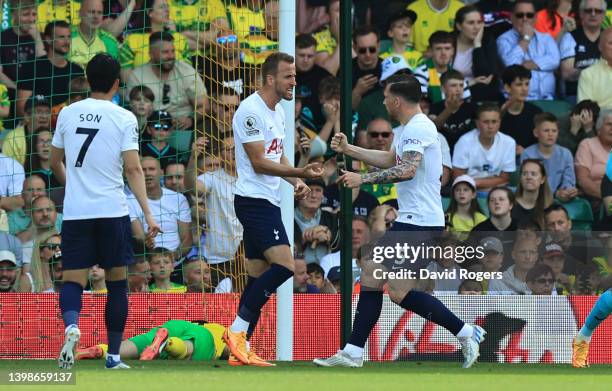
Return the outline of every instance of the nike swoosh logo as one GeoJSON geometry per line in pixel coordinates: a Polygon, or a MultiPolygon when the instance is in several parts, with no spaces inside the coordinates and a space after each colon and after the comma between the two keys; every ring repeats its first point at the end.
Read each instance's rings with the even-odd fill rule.
{"type": "Polygon", "coordinates": [[[595,319],[601,322],[605,320],[607,318],[603,318],[603,319],[596,316],[594,316],[595,319]]]}

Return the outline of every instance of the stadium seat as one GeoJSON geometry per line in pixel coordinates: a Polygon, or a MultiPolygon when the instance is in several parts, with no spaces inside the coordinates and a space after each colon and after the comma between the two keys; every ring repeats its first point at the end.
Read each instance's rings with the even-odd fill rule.
{"type": "Polygon", "coordinates": [[[185,152],[190,150],[191,146],[192,135],[193,131],[178,130],[172,131],[172,133],[168,141],[170,146],[180,152],[185,152]]]}
{"type": "Polygon", "coordinates": [[[450,198],[448,197],[442,197],[442,202],[443,210],[446,212],[450,204],[450,198]]]}
{"type": "Polygon", "coordinates": [[[487,199],[486,197],[478,197],[477,200],[480,207],[483,213],[488,217],[489,215],[489,210],[488,206],[487,199]]]}
{"type": "Polygon", "coordinates": [[[572,230],[577,231],[587,231],[591,230],[594,218],[590,203],[585,199],[578,197],[567,203],[563,203],[558,200],[555,200],[564,206],[568,212],[569,216],[572,221],[572,230]]]}
{"type": "Polygon", "coordinates": [[[553,113],[558,118],[568,114],[572,110],[573,106],[568,102],[564,100],[537,100],[529,102],[537,106],[545,112],[553,113]]]}
{"type": "Polygon", "coordinates": [[[519,167],[516,168],[518,169],[510,174],[509,182],[508,186],[511,187],[517,187],[520,180],[520,176],[519,167]]]}

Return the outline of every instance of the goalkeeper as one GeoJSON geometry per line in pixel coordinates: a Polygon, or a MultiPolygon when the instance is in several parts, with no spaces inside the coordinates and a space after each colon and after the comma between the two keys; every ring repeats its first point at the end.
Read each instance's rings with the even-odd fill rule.
{"type": "MultiPolygon", "coordinates": [[[[225,330],[224,326],[214,323],[192,322],[181,320],[169,320],[160,326],[152,329],[146,333],[135,336],[121,342],[120,349],[121,358],[129,359],[152,360],[157,358],[162,359],[178,359],[183,360],[206,361],[217,359],[227,359],[229,352],[223,340],[222,336],[225,330]]],[[[76,359],[100,359],[106,356],[107,345],[100,344],[83,349],[76,349],[76,359]]]]}

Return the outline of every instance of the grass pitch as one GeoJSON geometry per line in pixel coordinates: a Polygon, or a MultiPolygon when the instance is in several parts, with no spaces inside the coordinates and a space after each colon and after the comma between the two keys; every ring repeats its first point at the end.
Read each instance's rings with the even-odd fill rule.
{"type": "MultiPolygon", "coordinates": [[[[77,362],[75,369],[77,386],[63,385],[59,386],[25,385],[14,387],[0,384],[0,390],[68,390],[108,391],[113,390],[129,391],[144,390],[184,391],[193,390],[203,391],[214,390],[268,391],[281,390],[285,391],[404,390],[462,390],[477,391],[518,390],[522,391],[565,390],[587,391],[612,389],[612,366],[595,366],[580,371],[567,365],[511,364],[476,363],[470,370],[463,370],[458,363],[432,362],[412,362],[368,363],[361,369],[339,368],[319,368],[308,362],[279,363],[276,368],[232,367],[223,362],[156,361],[150,362],[128,361],[132,370],[105,371],[102,360],[77,362]]],[[[0,360],[0,372],[5,380],[8,371],[33,371],[48,372],[57,370],[56,361],[0,360]]]]}

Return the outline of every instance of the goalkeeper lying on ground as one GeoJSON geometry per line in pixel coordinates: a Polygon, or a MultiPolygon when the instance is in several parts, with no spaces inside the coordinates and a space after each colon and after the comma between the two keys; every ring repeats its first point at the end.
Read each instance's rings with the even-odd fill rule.
{"type": "MultiPolygon", "coordinates": [[[[157,358],[162,359],[179,359],[199,361],[207,361],[215,359],[227,359],[230,352],[222,338],[226,327],[215,323],[197,323],[181,320],[170,320],[160,326],[152,329],[146,333],[135,336],[121,342],[120,349],[120,356],[124,359],[152,360],[157,358]]],[[[107,345],[99,344],[88,348],[76,349],[76,359],[97,359],[106,357],[107,345]]]]}

